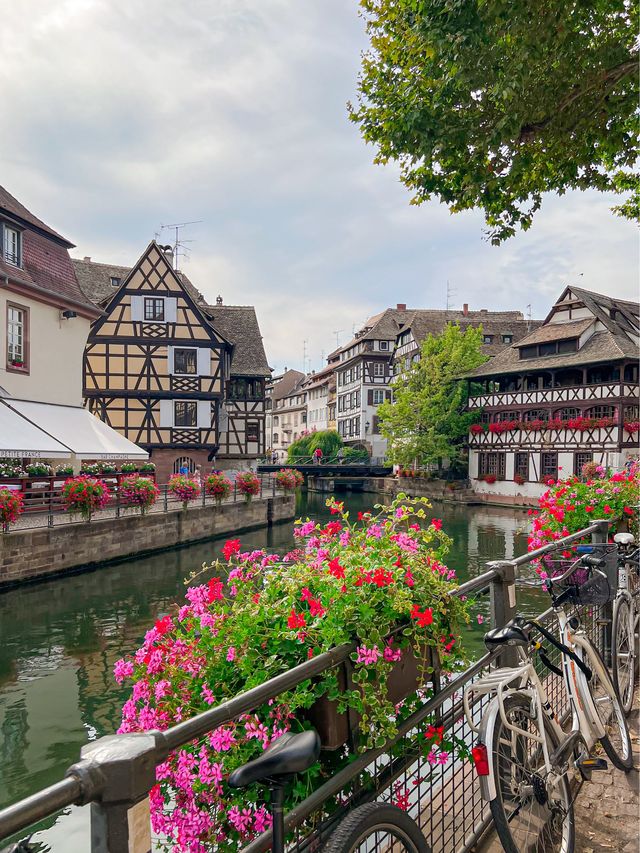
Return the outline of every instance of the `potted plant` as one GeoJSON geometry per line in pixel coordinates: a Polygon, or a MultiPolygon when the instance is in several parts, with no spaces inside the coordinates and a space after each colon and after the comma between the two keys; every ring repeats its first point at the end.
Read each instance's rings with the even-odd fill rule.
{"type": "Polygon", "coordinates": [[[65,510],[71,515],[80,514],[85,521],[91,521],[93,514],[106,506],[110,498],[110,492],[107,484],[98,478],[85,474],[67,479],[64,483],[61,496],[65,510]]]}
{"type": "Polygon", "coordinates": [[[10,525],[15,524],[22,513],[24,508],[22,495],[12,489],[0,488],[0,523],[2,526],[3,532],[8,533],[10,525]]]}
{"type": "Polygon", "coordinates": [[[237,474],[235,480],[236,486],[239,492],[243,494],[246,502],[250,503],[253,497],[259,494],[261,486],[259,478],[252,472],[248,471],[237,474]]]}
{"type": "Polygon", "coordinates": [[[51,466],[42,462],[38,462],[36,463],[32,463],[26,466],[27,474],[32,477],[52,476],[53,470],[51,466]]]}
{"type": "Polygon", "coordinates": [[[232,482],[220,472],[214,472],[207,477],[205,481],[205,488],[206,494],[214,497],[217,505],[220,506],[223,500],[228,497],[232,489],[232,482]]]}
{"type": "Polygon", "coordinates": [[[275,474],[275,479],[277,486],[285,491],[294,491],[304,483],[304,477],[300,472],[295,469],[289,469],[283,468],[275,474]]]}
{"type": "Polygon", "coordinates": [[[58,476],[68,476],[66,477],[72,476],[74,472],[73,465],[69,464],[61,464],[55,467],[55,474],[58,476]]]}
{"type": "Polygon", "coordinates": [[[154,473],[156,469],[156,465],[152,462],[146,461],[139,464],[139,471],[145,473],[149,474],[150,473],[154,473]]]}
{"type": "Polygon", "coordinates": [[[117,467],[113,463],[105,461],[99,461],[96,466],[100,475],[109,475],[117,472],[117,467]]]}
{"type": "MultiPolygon", "coordinates": [[[[158,620],[145,636],[143,647],[132,657],[115,663],[117,681],[132,679],[136,688],[123,707],[121,733],[163,728],[213,706],[342,643],[353,644],[349,686],[341,683],[339,671],[332,669],[213,732],[173,752],[159,768],[150,799],[152,826],[156,832],[171,837],[188,812],[194,840],[205,850],[223,836],[227,849],[243,846],[265,828],[267,811],[264,802],[229,787],[226,780],[233,769],[257,756],[283,732],[309,727],[309,710],[319,700],[334,701],[359,721],[360,748],[381,746],[424,700],[426,686],[436,659],[449,672],[466,666],[460,631],[466,621],[468,603],[450,595],[456,574],[442,563],[450,541],[438,524],[426,524],[426,499],[412,500],[403,494],[376,515],[362,513],[360,522],[352,523],[340,503],[329,502],[335,518],[328,523],[298,522],[295,535],[301,547],[283,558],[243,547],[237,538],[224,544],[223,558],[206,569],[202,584],[189,586],[183,606],[158,620]],[[413,670],[398,694],[394,685],[393,673],[413,670]]],[[[286,811],[354,758],[343,751],[325,757],[286,791],[286,811]]],[[[425,720],[420,741],[436,763],[446,764],[453,746],[444,742],[430,720],[425,720]]],[[[461,741],[456,747],[469,751],[461,741]]]]}
{"type": "Polygon", "coordinates": [[[130,507],[139,508],[141,515],[145,515],[156,501],[160,493],[159,489],[153,480],[138,475],[134,475],[121,479],[119,487],[119,500],[124,507],[130,507]]]}
{"type": "Polygon", "coordinates": [[[138,472],[138,467],[139,469],[138,463],[132,462],[126,462],[122,463],[120,467],[121,473],[128,474],[134,473],[138,472]]]}
{"type": "Polygon", "coordinates": [[[477,423],[475,424],[471,424],[470,429],[471,434],[475,435],[479,435],[485,432],[484,425],[477,423]]]}
{"type": "Polygon", "coordinates": [[[201,493],[201,488],[200,484],[195,478],[190,475],[175,474],[170,477],[168,485],[168,490],[182,501],[183,508],[186,512],[189,503],[197,499],[201,493]]]}
{"type": "Polygon", "coordinates": [[[87,462],[81,464],[80,474],[88,476],[95,477],[99,476],[100,472],[100,467],[98,463],[85,463],[87,462]]]}
{"type": "Polygon", "coordinates": [[[525,484],[525,477],[520,474],[515,474],[514,477],[514,481],[517,485],[521,486],[525,484]]]}
{"type": "Polygon", "coordinates": [[[484,481],[488,484],[492,485],[493,484],[497,481],[497,476],[493,474],[485,474],[484,477],[484,481]]]}

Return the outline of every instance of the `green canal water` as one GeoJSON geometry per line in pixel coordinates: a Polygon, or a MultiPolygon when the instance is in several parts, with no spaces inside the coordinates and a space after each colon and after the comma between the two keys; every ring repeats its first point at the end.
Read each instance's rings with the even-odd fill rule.
{"type": "MultiPolygon", "coordinates": [[[[221,539],[36,585],[19,588],[0,595],[0,809],[62,778],[66,768],[78,758],[82,744],[118,729],[121,706],[128,693],[116,684],[112,674],[114,662],[139,646],[148,627],[184,596],[184,579],[191,571],[218,557],[223,543],[221,539]]],[[[483,572],[485,561],[518,555],[526,550],[527,516],[520,511],[493,508],[434,505],[433,516],[441,517],[454,545],[447,561],[462,580],[483,572]]],[[[72,808],[46,822],[33,838],[42,853],[83,853],[89,849],[89,809],[72,808]]],[[[294,545],[291,522],[241,535],[243,545],[284,553],[294,545]]],[[[298,514],[321,519],[330,518],[321,495],[310,495],[299,498],[298,514]]],[[[352,513],[373,508],[374,495],[352,494],[345,501],[352,513]]],[[[474,622],[467,641],[472,650],[479,651],[484,627],[474,622]]],[[[480,612],[486,612],[487,600],[478,602],[480,612]]]]}

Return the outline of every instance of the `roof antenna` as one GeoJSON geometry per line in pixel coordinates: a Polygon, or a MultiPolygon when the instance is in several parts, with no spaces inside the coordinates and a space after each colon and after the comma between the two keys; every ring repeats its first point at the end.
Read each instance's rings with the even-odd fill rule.
{"type": "Polygon", "coordinates": [[[182,240],[180,237],[180,230],[190,225],[200,223],[204,220],[197,220],[193,221],[170,224],[160,224],[161,231],[165,229],[174,229],[175,235],[173,247],[174,263],[174,270],[179,270],[179,254],[181,249],[185,259],[188,259],[188,254],[189,250],[185,248],[185,244],[195,242],[192,240],[182,240]]]}
{"type": "Polygon", "coordinates": [[[335,335],[336,339],[336,348],[340,347],[339,346],[339,340],[340,334],[344,331],[342,330],[337,330],[332,333],[335,335]]]}
{"type": "Polygon", "coordinates": [[[454,289],[450,287],[449,281],[447,278],[446,287],[446,306],[445,310],[448,312],[451,307],[451,296],[455,293],[454,289]]]}
{"type": "Polygon", "coordinates": [[[527,309],[527,332],[529,332],[531,327],[532,319],[532,306],[530,302],[526,307],[527,309]]]}

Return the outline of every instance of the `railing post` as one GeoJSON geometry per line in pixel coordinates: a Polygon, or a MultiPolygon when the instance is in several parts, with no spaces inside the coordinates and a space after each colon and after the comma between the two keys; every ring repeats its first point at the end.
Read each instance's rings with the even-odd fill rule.
{"type": "Polygon", "coordinates": [[[165,514],[168,510],[168,488],[166,483],[162,486],[163,492],[163,496],[164,510],[165,514]]]}
{"type": "Polygon", "coordinates": [[[155,783],[156,751],[155,737],[148,734],[127,734],[106,736],[81,748],[81,762],[69,769],[68,774],[83,776],[89,767],[94,778],[99,778],[99,800],[91,802],[91,853],[151,853],[149,791],[155,783]]]}
{"type": "MultiPolygon", "coordinates": [[[[600,651],[608,666],[611,662],[612,620],[613,618],[613,602],[609,602],[601,607],[601,617],[598,621],[599,625],[597,644],[600,651]]],[[[609,526],[609,522],[602,519],[597,519],[593,523],[598,525],[598,529],[592,533],[591,540],[593,545],[602,545],[608,543],[609,526]]],[[[616,569],[615,583],[616,587],[618,582],[617,573],[616,569]]],[[[611,583],[611,578],[608,572],[608,575],[611,583]]]]}
{"type": "MultiPolygon", "coordinates": [[[[509,561],[495,561],[486,563],[487,570],[497,572],[498,576],[491,581],[490,588],[490,618],[492,627],[502,627],[517,615],[517,605],[515,580],[516,574],[514,565],[509,561]]],[[[518,662],[515,648],[505,648],[499,657],[502,665],[511,666],[518,662]]]]}

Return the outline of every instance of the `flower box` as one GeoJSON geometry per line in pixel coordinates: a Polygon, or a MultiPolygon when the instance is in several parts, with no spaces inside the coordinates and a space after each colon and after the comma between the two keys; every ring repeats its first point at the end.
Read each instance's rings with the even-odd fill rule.
{"type": "MultiPolygon", "coordinates": [[[[427,645],[423,650],[423,658],[419,661],[412,646],[403,649],[401,659],[393,663],[387,682],[387,697],[393,704],[397,704],[422,686],[426,686],[440,670],[437,652],[427,645]],[[433,670],[425,684],[420,677],[420,672],[429,668],[433,670]]],[[[349,741],[357,738],[359,715],[352,710],[348,709],[342,713],[338,711],[338,702],[323,696],[318,699],[306,713],[306,717],[318,732],[324,750],[337,750],[349,741]]],[[[348,678],[351,668],[351,662],[347,661],[340,666],[338,673],[338,684],[341,691],[352,688],[348,678]]]]}

